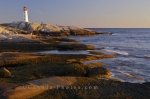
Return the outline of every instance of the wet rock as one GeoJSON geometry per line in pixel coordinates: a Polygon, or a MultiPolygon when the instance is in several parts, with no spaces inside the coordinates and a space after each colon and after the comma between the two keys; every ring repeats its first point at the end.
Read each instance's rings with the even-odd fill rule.
{"type": "Polygon", "coordinates": [[[75,35],[73,36],[80,35],[82,36],[83,35],[95,35],[96,33],[95,32],[82,29],[77,29],[75,30],[71,29],[70,31],[70,35],[75,35]]]}
{"type": "Polygon", "coordinates": [[[59,50],[93,50],[96,48],[92,45],[88,45],[76,43],[61,43],[57,45],[56,44],[56,48],[59,50]]]}
{"type": "Polygon", "coordinates": [[[83,63],[76,59],[69,59],[68,58],[67,63],[72,64],[74,63],[81,64],[83,63]]]}
{"type": "Polygon", "coordinates": [[[92,77],[105,78],[109,78],[111,75],[110,71],[106,68],[102,66],[102,63],[90,63],[92,64],[88,64],[87,67],[87,75],[88,77],[92,77]]]}

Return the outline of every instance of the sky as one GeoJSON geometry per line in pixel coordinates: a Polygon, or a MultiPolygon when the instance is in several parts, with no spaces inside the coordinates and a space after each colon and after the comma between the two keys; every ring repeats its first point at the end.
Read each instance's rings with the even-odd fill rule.
{"type": "Polygon", "coordinates": [[[89,28],[118,28],[150,28],[150,0],[0,0],[0,23],[3,23],[17,21],[22,21],[23,19],[23,14],[22,10],[23,6],[27,6],[29,9],[29,18],[30,22],[37,22],[50,23],[62,25],[70,25],[89,28]]]}

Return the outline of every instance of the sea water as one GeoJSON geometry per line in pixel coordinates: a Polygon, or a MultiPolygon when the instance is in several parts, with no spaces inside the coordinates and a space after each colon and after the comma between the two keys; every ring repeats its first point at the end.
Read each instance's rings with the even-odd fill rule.
{"type": "Polygon", "coordinates": [[[140,83],[148,81],[150,81],[150,29],[132,29],[124,28],[126,29],[114,28],[99,28],[95,29],[91,29],[99,32],[111,32],[114,34],[110,35],[100,35],[84,37],[73,37],[83,43],[87,44],[91,44],[95,45],[97,49],[103,48],[105,48],[101,50],[97,50],[99,51],[118,54],[116,58],[109,59],[99,60],[96,61],[101,61],[106,64],[105,65],[112,73],[112,78],[116,78],[123,81],[127,82],[138,83],[136,82],[140,83]]]}

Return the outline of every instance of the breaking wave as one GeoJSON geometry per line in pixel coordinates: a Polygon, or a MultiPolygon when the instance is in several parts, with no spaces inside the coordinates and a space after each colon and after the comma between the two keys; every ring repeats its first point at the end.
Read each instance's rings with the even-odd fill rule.
{"type": "Polygon", "coordinates": [[[111,53],[115,53],[116,54],[128,56],[130,54],[128,52],[124,51],[116,50],[104,49],[105,52],[111,53]]]}

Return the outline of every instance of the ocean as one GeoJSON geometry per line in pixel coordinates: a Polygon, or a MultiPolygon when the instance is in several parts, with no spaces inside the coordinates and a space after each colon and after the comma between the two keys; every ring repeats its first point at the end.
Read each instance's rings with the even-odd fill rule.
{"type": "Polygon", "coordinates": [[[102,35],[91,36],[85,37],[80,37],[74,38],[85,44],[92,44],[96,46],[98,52],[99,51],[100,51],[108,53],[113,53],[117,54],[116,58],[109,59],[97,60],[103,62],[108,69],[112,72],[112,78],[118,79],[124,82],[140,83],[145,82],[150,82],[150,29],[138,29],[140,28],[135,29],[131,29],[125,28],[126,29],[116,28],[98,28],[94,29],[91,29],[99,32],[111,32],[114,34],[110,35],[106,34],[102,35]]]}

